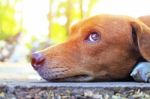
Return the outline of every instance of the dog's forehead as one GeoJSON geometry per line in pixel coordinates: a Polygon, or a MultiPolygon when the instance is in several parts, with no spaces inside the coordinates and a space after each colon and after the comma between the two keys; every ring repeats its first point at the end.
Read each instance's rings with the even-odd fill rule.
{"type": "Polygon", "coordinates": [[[128,29],[129,27],[129,22],[128,17],[122,16],[106,15],[99,15],[95,16],[88,18],[82,20],[75,24],[70,28],[70,32],[72,32],[76,33],[80,30],[87,30],[95,28],[100,27],[104,29],[108,29],[110,30],[112,29],[117,31],[119,28],[119,31],[128,29]]]}

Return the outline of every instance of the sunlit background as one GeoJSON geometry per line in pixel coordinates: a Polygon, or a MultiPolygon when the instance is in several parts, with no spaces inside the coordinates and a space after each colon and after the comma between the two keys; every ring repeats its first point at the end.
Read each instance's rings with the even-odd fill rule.
{"type": "Polygon", "coordinates": [[[13,71],[13,68],[15,68],[13,73],[16,73],[17,70],[19,74],[25,71],[20,71],[20,67],[21,69],[26,68],[31,70],[30,65],[24,67],[23,63],[24,64],[29,63],[30,55],[33,52],[47,47],[52,45],[53,44],[61,43],[61,42],[66,40],[68,36],[68,29],[70,25],[71,24],[78,21],[83,18],[98,14],[104,14],[102,13],[109,14],[118,14],[127,15],[131,16],[136,17],[144,15],[150,15],[150,0],[0,0],[0,73],[4,73],[8,71],[13,71]],[[16,69],[15,66],[19,66],[19,69],[16,69]],[[16,63],[18,65],[12,65],[12,63],[16,63]]]}

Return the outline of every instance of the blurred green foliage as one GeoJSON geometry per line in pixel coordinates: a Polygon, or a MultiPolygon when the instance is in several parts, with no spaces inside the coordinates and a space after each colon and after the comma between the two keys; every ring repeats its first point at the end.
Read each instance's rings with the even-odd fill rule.
{"type": "Polygon", "coordinates": [[[98,0],[50,0],[50,4],[49,21],[50,24],[49,29],[49,36],[52,40],[53,42],[58,43],[66,40],[68,36],[68,30],[70,29],[68,29],[71,23],[87,16],[89,16],[91,10],[94,5],[97,1],[100,1],[98,0]]]}
{"type": "MultiPolygon", "coordinates": [[[[31,8],[31,17],[37,17],[33,15],[34,11],[33,10],[37,11],[36,6],[32,6],[28,6],[28,3],[34,4],[36,5],[36,0],[32,1],[28,0],[0,0],[0,43],[2,42],[3,43],[4,41],[4,46],[0,46],[0,61],[5,61],[12,57],[10,56],[15,56],[15,58],[11,60],[17,61],[21,60],[22,56],[26,57],[30,56],[30,53],[44,48],[49,46],[53,43],[59,43],[65,41],[68,37],[68,31],[71,24],[77,21],[90,15],[92,9],[95,4],[101,0],[47,0],[49,3],[49,7],[48,12],[44,13],[45,15],[44,19],[45,18],[47,13],[47,15],[49,24],[49,28],[48,29],[49,33],[43,35],[42,33],[37,35],[37,33],[32,34],[32,26],[27,28],[24,26],[29,24],[23,24],[27,22],[31,23],[30,22],[30,20],[28,21],[26,20],[31,18],[24,16],[26,13],[25,7],[32,7],[31,8]],[[22,51],[27,53],[19,53],[19,51],[14,51],[19,48],[20,45],[23,49],[22,51]],[[31,29],[31,31],[29,30],[27,29],[31,29]],[[23,5],[25,4],[26,6],[23,5]],[[38,36],[41,35],[40,37],[38,36]]],[[[35,26],[33,26],[33,31],[35,28],[36,24],[40,24],[40,23],[32,21],[31,22],[34,25],[35,23],[35,26]]],[[[39,2],[43,2],[44,1],[40,0],[39,2]]],[[[28,8],[28,9],[30,13],[30,8],[28,8]]],[[[41,13],[43,12],[38,12],[41,13]]]]}
{"type": "Polygon", "coordinates": [[[15,18],[15,12],[16,14],[15,5],[18,4],[16,3],[21,1],[19,0],[0,0],[0,40],[8,39],[10,37],[15,35],[20,32],[21,32],[20,29],[20,23],[17,22],[15,18]],[[9,2],[12,1],[14,2],[9,2]]]}
{"type": "MultiPolygon", "coordinates": [[[[85,17],[89,15],[91,10],[95,3],[99,1],[100,0],[49,0],[49,12],[48,16],[49,24],[49,36],[48,36],[54,43],[58,43],[63,41],[67,39],[68,35],[68,29],[71,23],[85,17]]],[[[17,4],[23,1],[24,0],[0,0],[0,40],[4,40],[16,35],[17,33],[22,32],[23,26],[22,28],[22,23],[21,23],[23,19],[18,21],[16,20],[15,16],[17,12],[16,9],[15,10],[17,4]]]]}

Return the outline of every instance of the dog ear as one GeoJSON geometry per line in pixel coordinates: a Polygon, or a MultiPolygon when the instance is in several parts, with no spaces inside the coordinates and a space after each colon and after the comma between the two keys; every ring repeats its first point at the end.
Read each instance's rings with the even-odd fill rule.
{"type": "MultiPolygon", "coordinates": [[[[132,33],[133,31],[135,36],[136,34],[136,40],[138,48],[141,54],[146,60],[150,61],[150,27],[149,27],[142,22],[138,20],[135,20],[131,22],[132,29],[132,33]]],[[[135,40],[134,38],[133,42],[135,40]]]]}

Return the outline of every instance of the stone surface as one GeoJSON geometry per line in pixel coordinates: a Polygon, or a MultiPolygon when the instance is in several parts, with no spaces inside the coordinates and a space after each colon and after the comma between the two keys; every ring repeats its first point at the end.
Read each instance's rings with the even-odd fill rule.
{"type": "Polygon", "coordinates": [[[38,79],[41,79],[39,75],[34,71],[30,64],[20,64],[14,63],[16,64],[4,63],[0,63],[0,99],[150,99],[150,84],[148,83],[125,82],[91,82],[87,83],[61,82],[48,82],[40,80],[38,79]],[[35,79],[37,80],[32,80],[35,79]]]}
{"type": "Polygon", "coordinates": [[[145,83],[125,82],[94,82],[84,83],[80,83],[68,82],[70,83],[64,82],[50,82],[35,80],[25,80],[27,81],[19,80],[1,80],[0,83],[0,99],[150,99],[150,85],[149,83],[145,83]]]}

